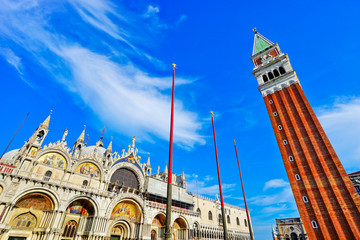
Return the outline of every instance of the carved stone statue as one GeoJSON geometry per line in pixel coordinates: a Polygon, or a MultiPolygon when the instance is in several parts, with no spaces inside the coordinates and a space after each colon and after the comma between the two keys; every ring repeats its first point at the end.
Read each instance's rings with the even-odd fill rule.
{"type": "Polygon", "coordinates": [[[61,140],[61,142],[64,142],[66,138],[66,137],[68,134],[68,129],[65,128],[64,131],[63,136],[61,140]]]}

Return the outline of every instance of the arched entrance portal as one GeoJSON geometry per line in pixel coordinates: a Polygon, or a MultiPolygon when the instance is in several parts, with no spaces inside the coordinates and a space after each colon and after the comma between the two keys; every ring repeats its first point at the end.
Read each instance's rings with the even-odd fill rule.
{"type": "Polygon", "coordinates": [[[16,233],[21,232],[25,235],[28,234],[27,237],[34,236],[39,239],[43,238],[45,233],[42,231],[37,231],[38,228],[48,228],[50,223],[47,221],[41,221],[44,219],[50,219],[54,214],[54,202],[48,195],[41,193],[35,193],[28,194],[20,198],[11,209],[9,212],[11,215],[9,222],[10,228],[9,235],[9,239],[15,238],[16,233]]]}
{"type": "Polygon", "coordinates": [[[152,222],[151,240],[160,240],[164,239],[165,235],[164,236],[165,230],[165,217],[163,214],[159,214],[157,215],[156,215],[152,222]]]}
{"type": "Polygon", "coordinates": [[[181,218],[177,218],[174,222],[173,227],[173,239],[176,240],[186,240],[187,238],[187,226],[185,221],[181,218]]]}
{"type": "Polygon", "coordinates": [[[89,200],[85,199],[79,199],[70,203],[66,210],[66,215],[64,223],[62,228],[63,230],[62,239],[73,239],[77,235],[76,232],[82,232],[85,236],[91,231],[94,220],[94,216],[95,212],[93,204],[89,200]]]}
{"type": "Polygon", "coordinates": [[[111,233],[110,240],[121,240],[129,238],[130,232],[128,227],[127,224],[121,223],[119,223],[113,226],[111,233]]]}

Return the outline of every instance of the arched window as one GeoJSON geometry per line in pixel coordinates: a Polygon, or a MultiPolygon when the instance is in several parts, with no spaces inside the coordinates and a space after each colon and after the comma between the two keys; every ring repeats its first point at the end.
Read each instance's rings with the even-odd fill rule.
{"type": "Polygon", "coordinates": [[[227,223],[230,224],[231,223],[230,220],[230,216],[228,214],[227,219],[227,223]]]}
{"type": "Polygon", "coordinates": [[[279,72],[276,68],[273,72],[275,77],[276,77],[280,76],[279,72]]]}
{"type": "Polygon", "coordinates": [[[208,214],[208,218],[209,220],[213,220],[213,216],[211,211],[209,211],[208,214]]]}
{"type": "Polygon", "coordinates": [[[272,72],[269,72],[268,75],[270,80],[274,78],[274,76],[272,72]]]}
{"type": "Polygon", "coordinates": [[[199,215],[201,218],[201,211],[199,207],[196,211],[199,215]]]}
{"type": "Polygon", "coordinates": [[[282,67],[279,68],[280,74],[285,74],[286,72],[284,68],[282,67]]]}
{"type": "Polygon", "coordinates": [[[89,185],[88,184],[88,181],[86,180],[84,180],[82,185],[85,186],[89,185]]]}
{"type": "Polygon", "coordinates": [[[240,225],[240,222],[238,216],[236,219],[237,225],[240,225]]]}
{"type": "Polygon", "coordinates": [[[43,178],[44,181],[49,181],[52,175],[52,170],[51,172],[50,170],[46,172],[43,178]]]}
{"type": "Polygon", "coordinates": [[[248,220],[244,219],[244,224],[246,228],[247,226],[247,221],[248,220]]]}
{"type": "Polygon", "coordinates": [[[77,226],[77,222],[73,220],[69,220],[71,221],[68,221],[65,227],[64,232],[62,236],[65,237],[73,238],[75,235],[76,230],[77,226]]]}
{"type": "Polygon", "coordinates": [[[265,75],[262,76],[263,78],[264,83],[268,81],[268,77],[265,75]]]}
{"type": "Polygon", "coordinates": [[[139,182],[135,173],[128,169],[124,168],[119,168],[121,169],[116,170],[112,176],[110,180],[110,182],[116,185],[123,185],[124,187],[128,187],[139,190],[139,182]]]}
{"type": "Polygon", "coordinates": [[[291,240],[298,240],[298,237],[296,233],[294,232],[293,232],[290,234],[291,240]]]}
{"type": "Polygon", "coordinates": [[[220,214],[219,213],[218,218],[219,224],[222,224],[222,215],[220,214]]]}

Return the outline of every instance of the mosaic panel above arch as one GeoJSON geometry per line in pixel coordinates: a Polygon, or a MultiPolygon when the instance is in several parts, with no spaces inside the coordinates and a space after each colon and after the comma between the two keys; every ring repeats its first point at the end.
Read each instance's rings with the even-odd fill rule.
{"type": "Polygon", "coordinates": [[[54,167],[65,169],[66,169],[67,165],[67,163],[65,159],[61,154],[53,152],[51,152],[43,155],[37,160],[38,162],[49,166],[54,167]]]}
{"type": "Polygon", "coordinates": [[[98,167],[95,164],[88,162],[84,163],[83,163],[78,166],[77,167],[75,171],[77,173],[83,174],[88,176],[93,177],[100,179],[101,177],[100,171],[98,167]]]}
{"type": "Polygon", "coordinates": [[[78,199],[80,200],[76,200],[69,205],[66,212],[69,213],[76,214],[80,214],[84,216],[89,216],[94,215],[94,208],[93,204],[89,201],[84,199],[78,199]]]}
{"type": "Polygon", "coordinates": [[[152,226],[163,227],[165,226],[165,220],[166,220],[164,215],[160,214],[156,215],[152,222],[152,226]]]}
{"type": "Polygon", "coordinates": [[[179,218],[178,218],[174,221],[173,228],[176,229],[182,229],[186,228],[186,223],[183,219],[179,218]]]}
{"type": "Polygon", "coordinates": [[[141,218],[141,212],[139,208],[133,203],[129,201],[125,201],[121,202],[115,206],[111,214],[111,218],[115,218],[120,216],[129,218],[131,220],[135,222],[139,222],[141,218]]]}
{"type": "Polygon", "coordinates": [[[54,208],[54,205],[51,199],[45,195],[40,193],[32,193],[34,194],[29,194],[21,198],[15,205],[16,207],[25,208],[31,208],[33,209],[46,211],[55,209],[54,208]]]}
{"type": "Polygon", "coordinates": [[[29,212],[25,213],[24,213],[17,216],[11,221],[10,225],[12,226],[21,227],[30,228],[34,228],[36,225],[37,221],[36,216],[29,212]]]}

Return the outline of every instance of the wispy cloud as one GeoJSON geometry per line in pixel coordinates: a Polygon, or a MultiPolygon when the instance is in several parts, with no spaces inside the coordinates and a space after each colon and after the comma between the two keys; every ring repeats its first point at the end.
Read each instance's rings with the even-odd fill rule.
{"type": "Polygon", "coordinates": [[[345,168],[349,171],[358,170],[360,165],[360,145],[358,144],[360,141],[360,126],[359,122],[360,118],[360,97],[343,97],[338,99],[330,106],[324,106],[318,109],[317,110],[319,119],[326,133],[345,168]]]}
{"type": "Polygon", "coordinates": [[[23,74],[22,67],[23,69],[23,65],[21,61],[21,58],[15,55],[15,54],[11,49],[7,48],[0,48],[0,55],[2,55],[8,63],[16,69],[18,73],[22,75],[23,74]]]}
{"type": "MultiPolygon", "coordinates": [[[[193,175],[186,175],[187,183],[187,187],[188,191],[202,195],[206,195],[210,197],[214,197],[214,196],[219,194],[219,185],[217,184],[212,184],[213,177],[212,179],[212,177],[208,175],[203,178],[199,178],[199,176],[195,174],[191,174],[193,175]]],[[[236,186],[236,184],[232,184],[222,183],[222,189],[224,193],[230,193],[236,186]]],[[[231,197],[231,194],[228,194],[227,197],[231,197]]]]}
{"type": "Polygon", "coordinates": [[[286,186],[290,186],[288,185],[290,184],[282,179],[274,179],[266,182],[263,190],[265,191],[266,190],[272,188],[281,188],[286,186]]]}
{"type": "Polygon", "coordinates": [[[24,73],[24,67],[22,61],[22,59],[15,54],[11,49],[7,48],[0,48],[0,54],[11,66],[15,68],[15,69],[18,73],[21,79],[28,85],[33,88],[35,86],[25,78],[24,73]]]}
{"type": "MultiPolygon", "coordinates": [[[[108,1],[83,0],[70,3],[72,8],[78,13],[82,22],[77,19],[69,19],[67,23],[72,27],[73,32],[82,31],[96,35],[103,33],[126,44],[110,52],[103,49],[89,48],[83,45],[103,45],[94,38],[89,37],[84,43],[59,29],[51,22],[53,15],[62,14],[42,1],[42,9],[36,0],[27,5],[25,1],[19,1],[16,5],[10,1],[5,1],[0,11],[0,35],[3,40],[11,41],[30,53],[34,57],[30,60],[43,67],[54,80],[60,83],[67,89],[81,98],[86,105],[90,107],[97,116],[110,127],[129,137],[135,134],[141,139],[152,141],[153,136],[163,139],[168,139],[170,107],[170,97],[167,90],[171,87],[170,77],[154,76],[136,66],[130,59],[131,52],[136,54],[141,53],[138,61],[147,60],[150,56],[142,51],[139,47],[135,47],[136,42],[133,38],[130,25],[135,21],[141,22],[141,18],[122,18],[131,14],[119,6],[115,6],[108,1]],[[113,51],[121,53],[113,55],[113,51]]],[[[175,121],[174,140],[177,144],[186,148],[190,148],[197,144],[204,144],[205,140],[199,133],[202,126],[197,114],[186,109],[181,101],[177,99],[175,105],[175,121]]],[[[194,79],[184,78],[178,78],[178,84],[190,84],[194,79]]],[[[19,59],[13,57],[12,64],[19,67],[19,59]]],[[[109,46],[113,41],[104,41],[104,45],[109,46]]],[[[147,11],[157,12],[157,8],[153,7],[147,11]]]]}

